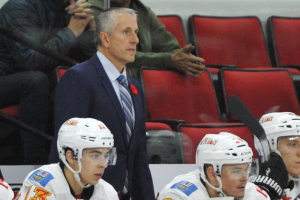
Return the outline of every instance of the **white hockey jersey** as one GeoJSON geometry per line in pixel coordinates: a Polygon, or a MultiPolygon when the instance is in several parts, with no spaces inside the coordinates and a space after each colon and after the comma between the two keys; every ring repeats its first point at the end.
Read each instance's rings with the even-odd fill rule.
{"type": "Polygon", "coordinates": [[[287,188],[283,191],[282,200],[300,200],[300,181],[294,181],[294,186],[292,190],[289,188],[287,188]]]}
{"type": "MultiPolygon", "coordinates": [[[[158,200],[194,200],[209,199],[210,197],[206,189],[205,185],[201,182],[198,168],[197,170],[175,177],[172,181],[165,186],[159,195],[158,200]]],[[[244,200],[270,200],[270,199],[266,192],[252,183],[249,182],[246,184],[244,200]]]]}
{"type": "Polygon", "coordinates": [[[7,183],[3,180],[0,178],[0,200],[12,200],[14,198],[14,194],[12,190],[8,184],[9,183],[7,183]]]}
{"type": "MultiPolygon", "coordinates": [[[[75,200],[74,196],[71,193],[70,188],[61,168],[58,163],[57,164],[45,165],[31,172],[25,179],[16,199],[17,200],[41,199],[46,200],[75,200]]],[[[94,191],[90,200],[119,200],[117,193],[113,187],[108,183],[101,178],[98,183],[94,187],[94,191]]]]}

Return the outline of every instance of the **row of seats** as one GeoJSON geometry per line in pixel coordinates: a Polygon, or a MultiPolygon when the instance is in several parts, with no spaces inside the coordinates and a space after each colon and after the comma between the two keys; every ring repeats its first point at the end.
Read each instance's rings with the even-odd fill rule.
{"type": "MultiPolygon", "coordinates": [[[[269,59],[264,41],[260,22],[257,17],[232,17],[222,18],[198,16],[194,15],[189,18],[189,25],[195,30],[193,35],[196,48],[196,54],[205,58],[209,70],[205,70],[203,74],[198,78],[189,77],[172,70],[166,70],[143,67],[140,72],[141,80],[145,95],[147,110],[147,121],[146,125],[147,131],[158,130],[164,130],[181,132],[180,139],[182,148],[176,148],[182,150],[184,157],[180,160],[187,163],[194,163],[194,158],[195,148],[202,138],[207,133],[204,126],[215,127],[208,130],[218,130],[214,133],[220,132],[216,127],[222,127],[229,131],[227,126],[235,126],[231,122],[237,122],[237,118],[230,113],[227,104],[229,98],[232,94],[236,94],[247,106],[257,119],[267,112],[274,111],[289,111],[300,115],[300,110],[291,75],[296,69],[289,70],[281,68],[272,68],[269,62],[269,59]],[[221,92],[221,99],[217,97],[217,93],[212,78],[213,73],[217,73],[221,92]],[[195,131],[191,135],[185,130],[179,128],[184,126],[191,126],[195,131]],[[208,20],[203,28],[196,26],[196,22],[208,20]],[[187,145],[188,137],[193,142],[194,149],[191,152],[191,146],[187,145]],[[204,31],[202,38],[197,34],[204,31]],[[256,48],[250,48],[252,44],[257,45],[256,48]],[[260,31],[254,28],[259,25],[260,31]],[[220,66],[227,66],[219,70],[220,66]],[[227,68],[233,65],[237,67],[227,68]],[[234,31],[238,35],[233,35],[234,31]],[[199,131],[199,135],[194,133],[199,131]],[[237,22],[241,22],[240,26],[237,22]]],[[[179,27],[183,27],[181,18],[178,16],[158,16],[166,25],[166,29],[172,32],[179,41],[182,47],[187,43],[184,30],[179,31],[179,27]],[[174,19],[180,22],[181,26],[177,25],[174,19]],[[183,36],[184,40],[179,38],[183,36]]],[[[17,111],[18,107],[15,106],[1,111],[17,118],[17,111]]],[[[57,73],[58,81],[67,69],[67,68],[58,68],[57,73]]],[[[251,143],[253,140],[246,140],[251,143]]],[[[236,132],[244,132],[240,130],[236,132]]]]}
{"type": "Polygon", "coordinates": [[[253,158],[256,159],[258,158],[258,153],[256,152],[253,137],[251,132],[245,125],[232,123],[233,124],[205,124],[199,125],[181,124],[177,127],[175,131],[167,130],[160,130],[152,131],[154,130],[147,131],[147,147],[148,157],[149,163],[154,164],[160,163],[167,164],[182,163],[191,164],[195,164],[195,158],[196,150],[198,145],[202,139],[206,134],[217,134],[221,132],[229,132],[234,134],[238,136],[247,141],[249,145],[252,149],[254,153],[253,158]]]}
{"type": "Polygon", "coordinates": [[[188,18],[188,37],[186,37],[181,17],[178,15],[162,15],[158,18],[165,24],[167,30],[171,32],[178,40],[182,47],[189,42],[196,46],[194,54],[205,59],[205,64],[213,74],[217,74],[219,68],[225,65],[232,65],[238,68],[262,68],[281,67],[288,68],[294,74],[300,74],[299,68],[300,62],[299,51],[300,53],[300,40],[298,36],[300,29],[300,18],[286,17],[270,16],[267,21],[267,36],[268,46],[266,43],[260,19],[255,16],[233,17],[223,17],[211,16],[193,15],[188,18]]]}
{"type": "MultiPolygon", "coordinates": [[[[188,20],[189,40],[196,46],[195,54],[206,59],[205,63],[213,74],[217,73],[220,66],[235,66],[238,68],[271,68],[267,50],[265,43],[260,21],[256,16],[240,17],[214,17],[195,15],[191,15],[188,20]]],[[[300,57],[298,56],[300,49],[300,40],[298,36],[300,29],[300,18],[276,17],[273,16],[268,18],[267,24],[268,28],[269,44],[272,61],[272,66],[285,66],[297,68],[296,64],[300,64],[300,57]]],[[[182,18],[178,15],[169,15],[165,16],[158,16],[161,21],[165,24],[168,31],[172,32],[182,46],[186,45],[187,41],[183,27],[182,18]]],[[[18,117],[18,105],[0,110],[0,111],[15,117],[18,117]]],[[[299,70],[292,68],[288,69],[294,74],[300,74],[299,70]]]]}
{"type": "Polygon", "coordinates": [[[273,112],[278,111],[278,112],[289,111],[300,115],[300,109],[291,74],[287,69],[280,68],[266,69],[244,69],[222,68],[219,73],[218,78],[221,90],[221,97],[223,98],[218,101],[211,74],[209,70],[205,70],[198,78],[183,75],[175,71],[143,67],[141,70],[141,78],[146,100],[147,116],[149,120],[170,119],[184,120],[186,124],[221,122],[231,122],[237,120],[229,111],[227,104],[229,99],[233,94],[237,95],[258,120],[264,114],[271,111],[273,112]]]}
{"type": "Polygon", "coordinates": [[[264,69],[245,69],[223,68],[218,73],[218,79],[222,94],[222,102],[218,101],[212,78],[211,72],[207,70],[198,78],[183,75],[176,71],[143,67],[141,70],[141,80],[145,95],[148,121],[160,122],[169,124],[172,129],[162,129],[166,132],[155,133],[149,141],[148,154],[150,163],[195,163],[195,155],[196,149],[203,136],[209,133],[217,134],[222,131],[230,132],[239,136],[248,142],[254,153],[254,158],[258,157],[251,132],[245,125],[241,124],[237,118],[229,111],[228,104],[229,97],[234,94],[238,96],[254,116],[257,120],[264,114],[270,112],[282,112],[289,111],[300,115],[300,109],[293,82],[290,71],[282,68],[264,69]],[[156,146],[153,144],[156,140],[156,146]]]}
{"type": "MultiPolygon", "coordinates": [[[[210,71],[206,69],[202,75],[198,78],[186,76],[176,71],[172,70],[142,67],[140,72],[142,85],[145,95],[147,116],[146,129],[149,133],[162,130],[172,132],[177,132],[181,135],[173,135],[167,134],[168,140],[164,139],[160,143],[152,143],[158,141],[157,137],[162,135],[149,135],[148,155],[150,163],[194,163],[196,147],[206,133],[217,133],[221,131],[228,131],[233,133],[242,134],[241,138],[246,137],[248,143],[253,144],[253,138],[249,136],[250,131],[243,125],[239,123],[238,119],[230,113],[228,106],[228,100],[233,93],[240,98],[258,120],[264,114],[268,112],[280,112],[289,111],[300,115],[300,109],[293,82],[289,70],[281,68],[265,69],[246,69],[222,68],[218,74],[218,79],[222,94],[222,101],[218,100],[210,71]],[[171,154],[175,156],[168,160],[161,158],[171,154]],[[155,136],[155,140],[150,138],[155,136]],[[170,143],[170,140],[172,145],[165,145],[170,143]],[[163,145],[160,149],[158,145],[163,145]],[[162,151],[166,147],[167,151],[162,151]]],[[[58,82],[68,68],[66,67],[58,67],[56,71],[58,82]]],[[[160,139],[166,137],[165,131],[163,135],[160,139]]]]}
{"type": "MultiPolygon", "coordinates": [[[[276,112],[289,111],[300,114],[299,105],[291,74],[299,75],[300,56],[300,40],[298,36],[300,29],[300,18],[272,16],[268,18],[265,37],[259,18],[255,16],[235,17],[224,17],[193,15],[189,17],[187,26],[188,30],[188,38],[186,35],[181,17],[177,15],[162,15],[158,18],[165,24],[166,29],[176,37],[182,47],[191,42],[195,47],[194,54],[205,59],[205,64],[209,70],[204,73],[199,79],[183,76],[176,72],[154,69],[142,68],[142,82],[146,98],[148,120],[177,119],[185,121],[174,129],[181,134],[183,159],[185,163],[195,163],[195,154],[197,146],[205,134],[226,131],[236,134],[248,142],[254,153],[254,159],[258,156],[254,146],[252,134],[249,129],[242,124],[229,124],[225,122],[238,120],[229,111],[227,104],[228,100],[232,94],[236,94],[244,103],[258,120],[266,112],[276,112]],[[214,85],[210,74],[218,74],[218,83],[214,85]],[[218,86],[220,91],[215,90],[214,86],[218,86]],[[217,92],[221,93],[219,101],[217,92]],[[287,68],[289,70],[276,68],[273,67],[287,68]],[[219,71],[224,66],[228,68],[219,71]],[[267,37],[268,44],[264,41],[267,37]],[[238,69],[229,69],[229,67],[238,69]]],[[[151,155],[156,154],[152,151],[151,155]]]]}

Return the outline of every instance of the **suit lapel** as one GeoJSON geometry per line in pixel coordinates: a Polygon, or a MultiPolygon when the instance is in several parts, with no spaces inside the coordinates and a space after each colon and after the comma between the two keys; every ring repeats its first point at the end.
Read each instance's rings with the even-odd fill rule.
{"type": "Polygon", "coordinates": [[[97,55],[96,54],[90,59],[96,69],[97,72],[101,83],[103,88],[104,88],[108,95],[118,115],[119,123],[121,124],[122,130],[123,140],[126,147],[127,145],[126,139],[127,131],[126,133],[125,117],[124,112],[122,108],[119,100],[112,85],[110,80],[107,75],[97,55]]]}

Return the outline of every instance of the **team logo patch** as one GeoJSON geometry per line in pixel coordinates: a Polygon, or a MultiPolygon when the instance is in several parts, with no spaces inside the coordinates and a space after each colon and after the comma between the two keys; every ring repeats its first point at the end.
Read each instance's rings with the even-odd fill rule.
{"type": "Polygon", "coordinates": [[[29,179],[39,183],[44,187],[48,184],[47,183],[53,179],[55,178],[48,172],[42,170],[38,170],[34,172],[29,178],[29,179]]]}
{"type": "Polygon", "coordinates": [[[180,181],[182,182],[175,183],[171,188],[177,189],[181,191],[187,195],[188,196],[198,189],[194,184],[187,181],[180,181]]]}

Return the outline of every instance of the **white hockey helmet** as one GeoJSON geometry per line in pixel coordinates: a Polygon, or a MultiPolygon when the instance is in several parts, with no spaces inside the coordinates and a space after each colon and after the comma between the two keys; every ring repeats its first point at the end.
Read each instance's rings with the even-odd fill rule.
{"type": "MultiPolygon", "coordinates": [[[[278,146],[278,139],[281,137],[300,137],[300,117],[297,115],[291,112],[272,112],[274,113],[269,113],[262,116],[259,122],[262,126],[263,127],[266,134],[269,145],[272,151],[276,152],[280,155],[281,155],[279,151],[277,150],[278,146]]],[[[289,173],[289,179],[293,180],[294,181],[298,181],[300,180],[300,176],[291,176],[289,173]]],[[[256,139],[256,146],[257,144],[258,143],[256,139]]]]}
{"type": "Polygon", "coordinates": [[[218,134],[209,134],[205,135],[199,144],[197,148],[196,157],[196,163],[200,172],[202,180],[207,183],[212,189],[216,190],[221,197],[226,197],[226,194],[222,190],[222,182],[220,177],[222,172],[223,165],[228,164],[242,164],[247,163],[251,164],[252,160],[253,153],[251,148],[249,147],[247,142],[239,137],[233,134],[226,132],[221,132],[218,134]],[[206,177],[204,169],[204,164],[212,164],[214,171],[217,176],[216,177],[219,183],[219,187],[217,188],[210,184],[206,177]]]}
{"type": "Polygon", "coordinates": [[[197,148],[196,159],[196,163],[199,169],[201,174],[204,175],[204,164],[211,164],[213,167],[216,174],[219,175],[221,174],[223,165],[226,164],[236,164],[251,163],[253,154],[252,149],[248,145],[246,141],[235,135],[227,132],[222,132],[218,134],[209,134],[205,135],[199,144],[197,148]]]}
{"type": "Polygon", "coordinates": [[[263,127],[267,137],[270,147],[273,151],[277,151],[278,140],[280,137],[293,136],[300,136],[300,117],[295,114],[291,112],[272,112],[274,113],[269,113],[262,116],[259,122],[262,126],[263,127]]]}
{"type": "Polygon", "coordinates": [[[113,148],[114,144],[114,139],[112,134],[105,124],[95,119],[89,118],[71,118],[64,123],[61,127],[58,134],[57,146],[58,150],[59,156],[62,161],[74,174],[75,178],[79,184],[83,187],[88,187],[91,185],[84,186],[81,184],[79,174],[81,171],[81,161],[83,150],[87,148],[109,148],[109,155],[106,161],[108,165],[114,165],[116,162],[116,150],[117,149],[113,148]],[[74,171],[70,166],[67,161],[65,156],[67,148],[73,149],[74,158],[78,161],[79,171],[74,171]]]}

